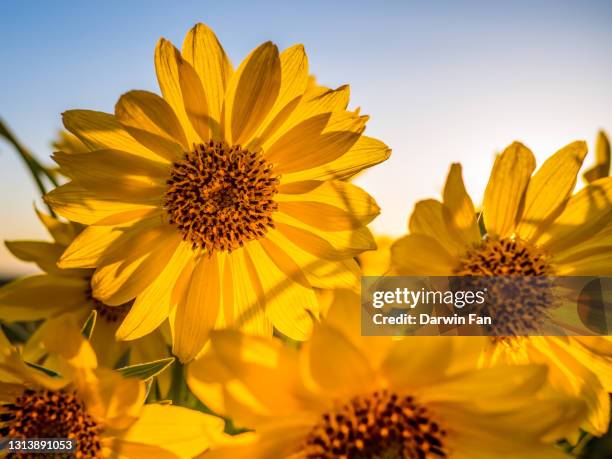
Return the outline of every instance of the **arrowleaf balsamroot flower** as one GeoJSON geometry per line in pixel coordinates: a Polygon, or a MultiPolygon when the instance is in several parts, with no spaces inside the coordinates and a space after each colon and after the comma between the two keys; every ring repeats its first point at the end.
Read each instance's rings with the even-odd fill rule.
{"type": "Polygon", "coordinates": [[[84,110],[67,111],[63,118],[65,127],[91,150],[84,154],[55,153],[54,158],[71,181],[48,194],[46,199],[60,215],[89,226],[66,251],[59,265],[66,268],[96,268],[92,283],[94,296],[109,306],[135,302],[116,333],[119,339],[136,339],[152,331],[170,316],[175,353],[185,362],[191,359],[204,347],[211,329],[222,327],[238,328],[269,336],[274,328],[295,340],[307,339],[319,310],[313,288],[342,284],[353,286],[359,271],[352,257],[376,246],[366,226],[380,210],[369,194],[344,180],[364,169],[385,160],[391,152],[382,142],[362,135],[368,117],[347,109],[349,93],[347,85],[333,90],[316,85],[310,75],[303,46],[293,46],[280,53],[270,41],[257,47],[235,71],[212,30],[199,23],[186,36],[181,53],[169,42],[161,38],[155,52],[155,64],[162,97],[146,91],[132,91],[119,98],[114,115],[84,110]]]}
{"type": "Polygon", "coordinates": [[[5,337],[0,336],[0,436],[12,438],[67,438],[76,440],[75,458],[182,458],[189,459],[205,451],[212,444],[223,440],[224,421],[216,417],[177,406],[157,404],[144,404],[146,393],[145,381],[134,378],[125,378],[118,372],[98,367],[95,352],[81,334],[73,317],[65,316],[53,320],[53,331],[46,334],[43,339],[48,351],[53,352],[61,369],[61,375],[55,377],[28,365],[22,359],[19,349],[11,347],[5,337]]]}
{"type": "MultiPolygon", "coordinates": [[[[130,350],[130,362],[135,363],[152,361],[169,355],[168,340],[159,330],[131,343],[116,341],[115,333],[122,320],[130,310],[132,302],[117,306],[108,306],[93,296],[91,285],[92,269],[62,269],[56,267],[61,255],[83,229],[83,225],[71,222],[64,222],[38,211],[37,215],[52,237],[54,241],[5,241],[6,246],[11,253],[21,260],[35,263],[45,272],[19,279],[0,288],[0,319],[8,322],[44,320],[66,314],[72,315],[78,323],[85,323],[93,309],[97,311],[96,325],[91,340],[91,344],[96,352],[98,360],[102,366],[113,368],[126,351],[130,350]]],[[[48,326],[45,321],[29,340],[25,347],[24,352],[28,359],[36,361],[40,358],[42,350],[39,338],[48,326]]],[[[166,393],[169,386],[168,373],[164,372],[161,376],[163,383],[162,393],[166,393]]]]}
{"type": "Polygon", "coordinates": [[[325,321],[316,325],[311,338],[301,349],[289,348],[276,338],[248,336],[237,331],[213,331],[209,350],[189,364],[187,379],[192,391],[215,411],[231,416],[237,424],[255,430],[235,437],[221,447],[211,448],[201,459],[228,458],[241,459],[294,458],[452,458],[489,459],[493,457],[516,458],[565,458],[556,447],[545,444],[576,430],[586,411],[583,402],[571,397],[540,397],[540,391],[546,379],[546,367],[534,365],[478,369],[479,337],[438,337],[397,340],[391,337],[359,337],[358,305],[340,301],[330,311],[325,321]]]}
{"type": "MultiPolygon", "coordinates": [[[[392,268],[398,275],[547,276],[611,275],[612,195],[612,177],[599,178],[574,194],[577,175],[587,152],[585,142],[572,142],[546,160],[534,175],[535,158],[528,148],[516,141],[496,158],[484,196],[481,216],[486,234],[481,236],[473,203],[465,189],[459,164],[453,164],[448,175],[441,202],[433,199],[417,202],[409,221],[409,234],[395,242],[392,248],[392,268]]],[[[586,399],[591,414],[584,428],[595,434],[603,434],[608,428],[610,408],[608,394],[612,389],[612,341],[605,337],[587,338],[520,337],[523,331],[529,330],[529,321],[537,318],[507,309],[504,316],[496,316],[497,322],[503,321],[514,337],[491,340],[485,361],[491,362],[522,363],[536,362],[551,365],[549,379],[553,387],[586,399]]]]}

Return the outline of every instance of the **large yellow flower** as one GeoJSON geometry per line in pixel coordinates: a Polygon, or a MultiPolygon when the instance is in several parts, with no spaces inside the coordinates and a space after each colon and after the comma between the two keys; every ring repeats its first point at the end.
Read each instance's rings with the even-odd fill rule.
{"type": "MultiPolygon", "coordinates": [[[[577,175],[587,151],[585,142],[574,142],[551,156],[534,175],[535,161],[532,152],[520,143],[511,144],[496,160],[484,196],[481,219],[486,235],[482,237],[472,201],[465,189],[459,164],[451,165],[441,201],[427,199],[416,204],[409,222],[410,234],[396,241],[392,247],[393,268],[399,275],[486,275],[491,276],[520,275],[525,276],[612,275],[610,238],[612,234],[612,178],[606,177],[594,181],[573,195],[577,175]]],[[[587,401],[591,414],[585,428],[599,435],[607,430],[610,407],[607,392],[612,390],[612,342],[605,338],[560,338],[532,337],[492,341],[486,355],[488,362],[500,361],[518,363],[537,362],[551,365],[550,381],[555,388],[583,398],[587,401]]],[[[507,317],[520,329],[522,316],[507,317]]]]}
{"type": "Polygon", "coordinates": [[[145,382],[134,378],[127,378],[114,371],[97,367],[95,352],[81,334],[76,322],[66,316],[60,319],[54,319],[54,332],[46,335],[44,339],[47,350],[56,354],[62,369],[60,377],[51,376],[27,364],[22,360],[19,349],[11,347],[4,337],[0,335],[0,436],[11,438],[68,438],[76,440],[76,457],[87,458],[111,457],[116,458],[192,458],[223,438],[224,423],[222,419],[177,406],[144,403],[146,392],[145,382]]]}
{"type": "Polygon", "coordinates": [[[318,310],[313,287],[354,283],[359,271],[352,257],[376,246],[366,225],[380,212],[374,200],[358,187],[342,180],[389,157],[390,149],[379,141],[362,135],[367,117],[346,110],[349,94],[347,85],[334,90],[317,86],[309,75],[307,59],[302,46],[292,46],[281,53],[269,42],[257,47],[234,72],[214,33],[200,23],[187,34],[181,53],[162,38],[155,51],[155,64],[163,98],[145,91],[132,91],[119,98],[114,115],[80,110],[65,112],[64,125],[90,149],[89,153],[73,154],[55,153],[56,160],[73,181],[52,191],[46,199],[60,215],[89,226],[69,248],[59,264],[65,268],[94,267],[93,295],[108,305],[120,305],[137,298],[117,333],[119,339],[135,339],[152,331],[170,315],[174,336],[174,351],[184,362],[196,356],[207,340],[210,329],[222,326],[237,327],[261,334],[271,334],[273,328],[298,341],[308,337],[318,310]]]}
{"type": "MultiPolygon", "coordinates": [[[[53,242],[39,241],[5,241],[7,248],[19,259],[37,264],[45,273],[19,279],[0,288],[0,319],[10,322],[46,320],[64,314],[71,314],[78,323],[84,323],[93,310],[97,311],[96,324],[90,341],[102,366],[113,368],[129,348],[131,363],[147,362],[165,357],[169,354],[167,340],[159,331],[131,343],[119,342],[115,339],[115,333],[121,321],[130,310],[131,302],[118,306],[109,307],[92,295],[91,281],[93,269],[62,269],[57,267],[58,260],[67,247],[83,229],[82,225],[69,222],[63,222],[37,211],[38,216],[53,238],[53,242]]],[[[45,321],[28,342],[24,351],[28,358],[36,361],[41,356],[40,337],[48,326],[45,321]]],[[[169,385],[168,376],[164,375],[162,393],[165,394],[169,385]]]]}
{"type": "Polygon", "coordinates": [[[223,447],[212,449],[201,458],[390,458],[534,458],[564,457],[558,450],[545,444],[576,429],[585,413],[584,403],[570,397],[540,398],[539,392],[546,378],[545,366],[524,366],[477,369],[479,346],[474,339],[441,337],[395,340],[390,337],[359,337],[358,304],[336,303],[325,322],[317,325],[310,340],[299,350],[285,346],[279,339],[247,336],[236,331],[217,331],[213,333],[210,350],[188,365],[187,380],[193,392],[213,409],[231,416],[237,424],[252,428],[254,432],[240,435],[223,447]]]}

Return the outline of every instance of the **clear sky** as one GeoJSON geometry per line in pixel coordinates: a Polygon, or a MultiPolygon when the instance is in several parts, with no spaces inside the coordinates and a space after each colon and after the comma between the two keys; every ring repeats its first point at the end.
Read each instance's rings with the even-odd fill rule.
{"type": "MultiPolygon", "coordinates": [[[[592,146],[598,128],[612,129],[612,2],[563,1],[463,2],[410,2],[306,1],[302,2],[112,1],[55,1],[51,2],[3,0],[0,11],[0,115],[40,158],[50,155],[50,143],[61,125],[60,112],[74,107],[110,111],[121,93],[137,88],[158,91],[153,68],[153,51],[158,37],[165,36],[180,47],[185,33],[195,22],[205,22],[215,30],[235,65],[257,44],[270,39],[283,48],[295,43],[305,44],[312,71],[326,86],[351,85],[351,104],[372,116],[366,133],[384,140],[394,151],[391,159],[357,179],[378,200],[383,212],[373,225],[376,232],[397,235],[405,232],[407,218],[416,200],[439,195],[450,162],[462,161],[468,189],[478,201],[485,186],[494,153],[514,140],[521,140],[533,149],[539,161],[573,139],[585,139],[592,146]]],[[[0,239],[46,237],[32,213],[32,204],[39,197],[26,171],[8,145],[0,142],[0,239]]],[[[12,261],[4,247],[0,248],[0,276],[31,272],[30,266],[12,261]]]]}

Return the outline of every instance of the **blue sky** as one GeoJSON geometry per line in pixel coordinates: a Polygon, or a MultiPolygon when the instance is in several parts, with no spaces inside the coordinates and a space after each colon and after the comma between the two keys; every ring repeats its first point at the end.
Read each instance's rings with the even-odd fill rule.
{"type": "MultiPolygon", "coordinates": [[[[591,145],[599,128],[612,130],[612,2],[322,2],[246,2],[164,1],[44,2],[4,0],[0,17],[0,115],[29,147],[43,158],[51,152],[49,144],[61,126],[60,112],[74,107],[110,111],[120,94],[135,88],[157,91],[153,65],[153,50],[160,35],[180,46],[187,30],[196,22],[205,22],[215,30],[235,65],[261,41],[272,40],[283,48],[295,43],[305,43],[312,71],[321,83],[331,86],[350,83],[352,105],[371,115],[367,134],[381,138],[395,150],[391,159],[357,180],[378,200],[383,212],[373,225],[375,231],[395,235],[405,232],[407,218],[416,200],[439,195],[450,162],[462,161],[468,188],[478,201],[484,188],[494,153],[514,140],[521,140],[533,149],[540,163],[546,156],[570,141],[583,138],[591,145]]],[[[32,212],[32,203],[39,198],[31,180],[8,146],[0,141],[0,239],[45,237],[32,212]]],[[[0,251],[0,275],[24,273],[33,268],[13,261],[3,247],[0,251]]]]}

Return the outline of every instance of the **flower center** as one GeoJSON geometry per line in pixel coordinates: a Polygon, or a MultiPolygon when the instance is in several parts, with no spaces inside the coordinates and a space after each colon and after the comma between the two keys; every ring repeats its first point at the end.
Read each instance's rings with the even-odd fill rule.
{"type": "Polygon", "coordinates": [[[380,391],[364,396],[359,396],[325,414],[309,433],[302,446],[305,457],[310,458],[392,459],[401,458],[444,458],[449,456],[444,444],[446,434],[432,418],[426,408],[414,402],[413,398],[409,396],[400,397],[399,395],[385,391],[380,391]]]}
{"type": "Polygon", "coordinates": [[[508,275],[529,276],[544,276],[551,273],[548,257],[545,253],[536,247],[519,239],[507,238],[499,239],[491,238],[483,241],[482,245],[470,249],[465,256],[461,259],[459,267],[454,274],[458,276],[504,276],[508,275]]]}
{"type": "Polygon", "coordinates": [[[76,457],[98,457],[101,450],[100,438],[102,429],[87,411],[83,402],[77,395],[76,391],[63,389],[55,391],[27,389],[11,403],[0,405],[0,435],[4,437],[24,439],[31,438],[66,438],[76,440],[76,457]]]}
{"type": "Polygon", "coordinates": [[[174,163],[164,200],[164,206],[170,223],[176,226],[182,234],[184,240],[192,243],[194,249],[200,248],[210,253],[217,251],[231,251],[243,246],[245,242],[263,237],[269,228],[274,228],[272,213],[278,209],[273,199],[277,191],[279,180],[277,176],[273,175],[272,166],[263,158],[261,153],[247,151],[238,146],[230,146],[223,142],[212,142],[197,145],[194,151],[188,152],[182,160],[174,163]]]}
{"type": "Polygon", "coordinates": [[[479,313],[493,318],[494,325],[486,327],[493,336],[513,336],[526,335],[539,330],[547,318],[549,310],[557,305],[552,291],[553,283],[549,277],[553,274],[549,256],[538,247],[516,238],[491,238],[484,240],[480,246],[470,248],[460,262],[459,266],[455,271],[455,276],[474,276],[460,281],[456,288],[468,290],[487,290],[487,301],[477,309],[479,313]],[[494,277],[494,279],[477,279],[482,276],[494,277]]]}

